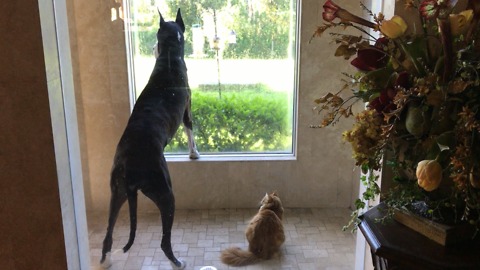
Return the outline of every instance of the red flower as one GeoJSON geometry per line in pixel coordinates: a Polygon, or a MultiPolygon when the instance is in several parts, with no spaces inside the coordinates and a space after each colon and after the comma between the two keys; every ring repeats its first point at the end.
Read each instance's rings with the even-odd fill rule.
{"type": "Polygon", "coordinates": [[[400,73],[399,73],[397,78],[394,83],[395,87],[400,87],[405,89],[409,89],[411,87],[410,76],[408,72],[404,71],[400,73]]]}
{"type": "Polygon", "coordinates": [[[401,72],[395,81],[393,89],[392,86],[381,91],[379,96],[369,102],[368,107],[375,110],[379,113],[389,113],[395,110],[398,107],[394,103],[394,99],[398,91],[398,87],[401,87],[405,89],[409,89],[411,87],[410,76],[407,72],[401,72]]]}
{"type": "Polygon", "coordinates": [[[458,0],[447,0],[439,2],[438,0],[424,0],[420,5],[419,9],[422,16],[427,19],[444,18],[449,15],[449,10],[455,6],[457,4],[458,0]]]}
{"type": "Polygon", "coordinates": [[[420,9],[421,15],[427,19],[432,19],[437,17],[438,15],[438,4],[436,0],[426,0],[422,2],[419,9],[420,9]]]}
{"type": "Polygon", "coordinates": [[[330,0],[327,0],[323,6],[324,10],[322,14],[323,19],[328,22],[332,22],[334,19],[338,18],[342,20],[343,22],[347,22],[356,23],[367,27],[374,28],[375,24],[371,22],[352,14],[346,10],[342,8],[330,0]]]}
{"type": "Polygon", "coordinates": [[[351,61],[351,64],[361,71],[371,71],[376,70],[380,68],[385,67],[389,60],[388,56],[383,50],[383,45],[384,47],[389,40],[385,38],[381,38],[377,40],[374,46],[370,46],[369,48],[359,49],[357,53],[357,57],[351,61]]]}
{"type": "Polygon", "coordinates": [[[396,105],[392,102],[397,93],[397,90],[392,88],[388,88],[381,91],[379,96],[369,102],[368,107],[375,110],[379,113],[388,113],[393,111],[396,109],[396,105]]]}
{"type": "Polygon", "coordinates": [[[376,48],[372,46],[372,48],[360,49],[357,53],[357,57],[351,61],[351,64],[361,71],[371,71],[376,70],[385,66],[388,61],[388,58],[385,53],[376,48]]]}
{"type": "Polygon", "coordinates": [[[340,7],[331,1],[329,0],[328,1],[327,0],[323,6],[324,10],[324,11],[322,14],[322,16],[325,21],[330,22],[337,18],[337,14],[336,16],[337,11],[341,9],[341,7],[340,7]]]}

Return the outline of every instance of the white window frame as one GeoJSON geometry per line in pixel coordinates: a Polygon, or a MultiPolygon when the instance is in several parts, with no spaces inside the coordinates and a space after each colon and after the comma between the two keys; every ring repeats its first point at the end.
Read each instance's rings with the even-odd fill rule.
{"type": "MultiPolygon", "coordinates": [[[[273,160],[296,160],[297,152],[298,107],[298,101],[300,54],[300,32],[301,26],[300,22],[301,12],[301,0],[292,0],[296,2],[296,11],[293,20],[295,23],[295,41],[294,70],[293,79],[292,102],[293,109],[292,112],[292,143],[291,152],[279,153],[270,153],[266,152],[256,153],[252,152],[246,153],[202,153],[200,148],[201,157],[200,161],[250,161],[273,160]]],[[[132,34],[134,30],[128,17],[131,13],[130,6],[130,2],[136,0],[123,0],[124,15],[127,17],[124,19],[126,52],[128,76],[129,97],[130,103],[130,109],[132,112],[136,99],[136,84],[134,58],[134,43],[132,34]]],[[[165,158],[169,161],[189,161],[188,153],[174,154],[167,153],[165,158]]],[[[195,122],[195,115],[193,119],[195,122]]]]}

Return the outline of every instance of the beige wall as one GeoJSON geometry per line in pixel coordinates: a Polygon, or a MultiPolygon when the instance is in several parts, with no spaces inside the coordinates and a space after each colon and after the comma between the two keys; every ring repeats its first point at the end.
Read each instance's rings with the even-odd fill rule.
{"type": "Polygon", "coordinates": [[[0,19],[0,58],[2,62],[0,66],[0,121],[1,125],[0,138],[0,230],[2,237],[0,244],[0,268],[24,270],[37,269],[67,269],[66,256],[58,185],[48,95],[38,4],[35,0],[2,1],[2,15],[0,19]]]}
{"type": "Polygon", "coordinates": [[[116,144],[129,116],[129,101],[125,46],[123,24],[119,21],[111,23],[110,14],[110,1],[97,1],[67,0],[69,7],[69,24],[71,36],[71,45],[78,118],[86,203],[87,209],[106,210],[110,191],[108,186],[110,169],[116,144]]]}
{"type": "MultiPolygon", "coordinates": [[[[357,195],[358,176],[354,169],[349,146],[341,143],[342,126],[320,130],[310,129],[309,125],[319,120],[312,111],[313,100],[328,91],[336,91],[340,86],[340,73],[349,64],[333,56],[335,45],[330,44],[328,36],[308,42],[317,25],[321,24],[322,1],[307,0],[302,3],[300,66],[300,75],[298,101],[298,154],[296,160],[272,161],[215,161],[209,160],[169,162],[178,208],[210,208],[255,207],[260,197],[267,191],[278,190],[286,207],[350,207],[353,198],[357,195]]],[[[126,67],[122,26],[110,21],[110,1],[82,0],[72,0],[71,14],[72,51],[73,55],[82,151],[83,172],[87,204],[87,209],[104,211],[108,209],[109,195],[109,174],[116,145],[127,121],[129,110],[126,67]]],[[[337,3],[347,8],[361,12],[358,3],[346,0],[336,0],[337,3]]],[[[139,210],[153,210],[153,204],[140,195],[139,210]]]]}

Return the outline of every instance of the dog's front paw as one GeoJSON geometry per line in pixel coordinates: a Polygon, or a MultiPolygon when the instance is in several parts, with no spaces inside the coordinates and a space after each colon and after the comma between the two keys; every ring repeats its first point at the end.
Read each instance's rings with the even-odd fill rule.
{"type": "Polygon", "coordinates": [[[172,262],[170,262],[172,266],[173,269],[177,270],[184,269],[186,266],[186,262],[182,260],[177,260],[177,262],[176,263],[172,262]]]}
{"type": "Polygon", "coordinates": [[[189,156],[190,159],[199,159],[200,155],[198,151],[195,149],[194,149],[190,151],[189,156]]]}

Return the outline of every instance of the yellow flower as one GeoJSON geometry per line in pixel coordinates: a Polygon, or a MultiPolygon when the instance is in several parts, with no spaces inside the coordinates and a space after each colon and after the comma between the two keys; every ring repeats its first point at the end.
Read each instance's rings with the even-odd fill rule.
{"type": "Polygon", "coordinates": [[[416,171],[416,175],[418,180],[418,185],[427,191],[432,191],[438,188],[442,179],[442,167],[437,161],[433,160],[424,160],[418,163],[416,171]]]}
{"type": "Polygon", "coordinates": [[[473,18],[473,10],[469,9],[471,10],[466,10],[461,12],[458,14],[451,14],[449,15],[449,19],[451,27],[451,31],[452,35],[457,36],[465,33],[467,30],[473,18]]]}
{"type": "Polygon", "coordinates": [[[403,35],[406,31],[408,26],[402,17],[395,15],[389,20],[387,20],[383,21],[379,28],[382,33],[386,36],[393,39],[397,38],[403,35]]]}

